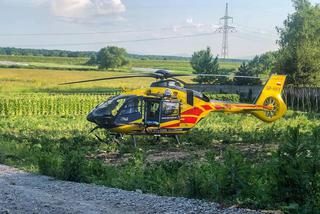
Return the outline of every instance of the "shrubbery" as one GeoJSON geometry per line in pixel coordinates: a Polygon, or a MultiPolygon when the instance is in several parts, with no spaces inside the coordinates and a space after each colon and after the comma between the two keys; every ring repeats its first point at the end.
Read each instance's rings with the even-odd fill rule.
{"type": "Polygon", "coordinates": [[[219,94],[209,93],[205,93],[207,97],[208,96],[210,99],[217,100],[227,101],[234,102],[240,102],[240,95],[236,94],[219,94]]]}
{"type": "Polygon", "coordinates": [[[137,150],[127,164],[119,166],[106,166],[100,161],[86,159],[83,147],[77,146],[75,141],[69,145],[60,144],[60,150],[41,153],[39,161],[39,166],[41,173],[71,181],[90,182],[131,190],[140,189],[144,192],[149,192],[161,195],[180,196],[203,199],[207,199],[225,203],[230,205],[235,204],[246,207],[257,208],[280,208],[291,213],[316,213],[320,208],[320,162],[318,158],[320,153],[320,128],[314,128],[312,136],[305,136],[300,133],[299,127],[290,128],[286,136],[287,140],[280,144],[278,151],[273,154],[271,158],[264,162],[260,163],[253,162],[230,146],[223,152],[221,160],[215,160],[215,153],[208,153],[204,161],[192,162],[172,161],[166,162],[146,163],[142,150],[137,150]]]}
{"type": "MultiPolygon", "coordinates": [[[[320,208],[320,162],[318,158],[320,154],[320,137],[319,120],[311,115],[301,115],[297,113],[288,113],[287,119],[283,119],[271,125],[263,125],[248,116],[235,115],[231,116],[213,115],[202,122],[181,140],[191,143],[184,147],[200,148],[206,148],[206,155],[201,158],[195,156],[187,161],[178,160],[172,161],[148,162],[144,151],[139,149],[133,151],[129,161],[116,166],[106,164],[95,156],[97,149],[109,150],[86,133],[85,122],[79,118],[73,118],[72,124],[69,118],[42,119],[33,117],[21,118],[5,118],[0,123],[0,140],[2,141],[0,159],[1,163],[23,166],[39,171],[43,174],[70,181],[87,182],[130,190],[140,189],[144,192],[172,196],[182,196],[216,201],[228,205],[238,204],[243,207],[258,209],[281,209],[291,213],[316,213],[320,208]],[[245,155],[241,151],[237,151],[234,142],[267,144],[276,142],[279,147],[275,152],[257,160],[245,155]],[[218,151],[214,150],[214,145],[217,141],[222,141],[225,145],[218,151]]],[[[108,149],[116,149],[115,145],[109,145],[108,149]]]]}

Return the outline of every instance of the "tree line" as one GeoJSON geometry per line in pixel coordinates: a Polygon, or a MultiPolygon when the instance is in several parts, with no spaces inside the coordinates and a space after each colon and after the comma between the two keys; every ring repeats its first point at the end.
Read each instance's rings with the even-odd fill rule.
{"type": "MultiPolygon", "coordinates": [[[[37,49],[20,48],[8,47],[0,47],[0,55],[5,55],[12,56],[10,55],[23,56],[36,56],[57,57],[80,57],[89,58],[98,54],[98,52],[94,51],[75,51],[59,50],[37,49]]],[[[127,55],[129,59],[146,60],[164,60],[187,61],[192,57],[182,56],[159,55],[145,55],[128,53],[127,55]]],[[[237,59],[223,59],[223,61],[230,62],[241,62],[245,60],[237,59]]]]}
{"type": "MultiPolygon", "coordinates": [[[[32,56],[36,56],[57,57],[82,57],[89,58],[93,56],[98,54],[98,52],[94,51],[75,51],[59,50],[37,49],[20,48],[8,47],[0,47],[0,55],[7,55],[32,56]]],[[[190,58],[191,57],[174,56],[152,55],[129,54],[128,54],[127,55],[130,59],[151,60],[189,60],[190,58]]]]}
{"type": "Polygon", "coordinates": [[[85,57],[89,58],[92,54],[95,54],[95,52],[91,51],[77,51],[57,50],[37,49],[26,49],[22,48],[6,47],[0,47],[0,55],[13,55],[32,56],[37,56],[56,57],[85,57]]]}

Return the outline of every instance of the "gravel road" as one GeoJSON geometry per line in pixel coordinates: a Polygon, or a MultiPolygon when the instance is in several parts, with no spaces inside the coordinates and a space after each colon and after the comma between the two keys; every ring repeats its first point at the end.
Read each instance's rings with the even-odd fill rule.
{"type": "Polygon", "coordinates": [[[256,212],[234,208],[221,208],[217,203],[210,203],[198,200],[192,200],[183,198],[163,197],[147,194],[143,194],[139,191],[133,192],[87,184],[59,181],[49,177],[30,174],[4,165],[0,165],[0,213],[84,213],[88,214],[99,213],[111,214],[126,213],[203,213],[254,214],[260,212],[256,212]]]}

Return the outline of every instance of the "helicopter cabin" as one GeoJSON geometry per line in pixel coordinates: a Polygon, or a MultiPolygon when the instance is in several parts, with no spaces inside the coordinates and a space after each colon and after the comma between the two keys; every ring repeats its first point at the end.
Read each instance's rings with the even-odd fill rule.
{"type": "Polygon", "coordinates": [[[138,126],[146,127],[150,127],[159,128],[161,123],[180,120],[180,101],[171,97],[146,96],[128,95],[120,95],[111,98],[99,105],[89,113],[87,117],[88,121],[96,123],[100,128],[114,128],[119,127],[125,125],[133,124],[138,126]]]}

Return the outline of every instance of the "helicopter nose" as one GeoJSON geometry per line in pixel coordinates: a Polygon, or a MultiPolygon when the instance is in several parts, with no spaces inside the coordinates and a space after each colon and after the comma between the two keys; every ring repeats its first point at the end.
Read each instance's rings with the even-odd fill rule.
{"type": "Polygon", "coordinates": [[[94,123],[100,127],[111,127],[113,125],[113,121],[111,117],[104,115],[100,115],[95,111],[97,110],[94,110],[87,115],[87,120],[90,122],[94,123]]]}
{"type": "Polygon", "coordinates": [[[95,123],[95,118],[93,114],[93,112],[91,112],[87,115],[87,119],[90,123],[91,122],[95,123]]]}

